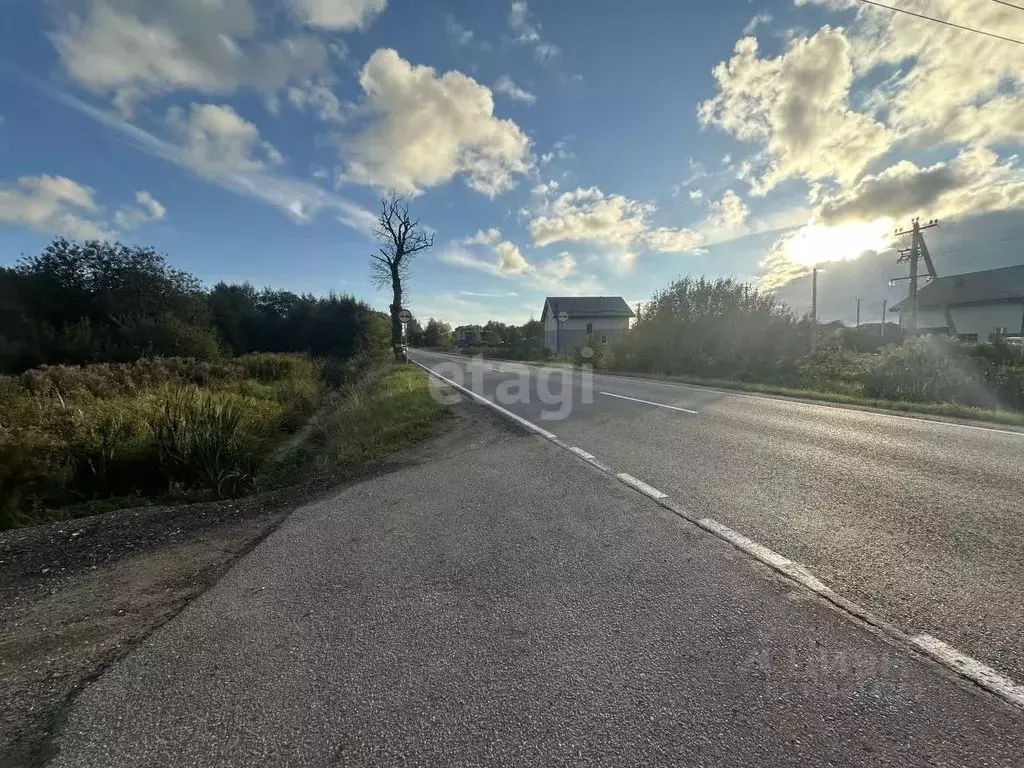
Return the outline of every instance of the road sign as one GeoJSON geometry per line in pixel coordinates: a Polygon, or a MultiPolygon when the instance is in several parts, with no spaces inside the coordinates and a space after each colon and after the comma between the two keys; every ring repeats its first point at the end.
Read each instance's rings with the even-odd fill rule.
{"type": "Polygon", "coordinates": [[[569,313],[565,311],[560,311],[557,316],[558,322],[563,324],[567,322],[569,318],[569,313]]]}
{"type": "Polygon", "coordinates": [[[402,324],[409,324],[412,320],[412,313],[407,309],[401,309],[398,314],[398,318],[402,324]]]}

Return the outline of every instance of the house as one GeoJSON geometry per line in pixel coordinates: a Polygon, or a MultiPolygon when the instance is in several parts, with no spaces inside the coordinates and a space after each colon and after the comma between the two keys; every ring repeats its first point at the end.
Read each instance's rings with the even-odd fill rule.
{"type": "MultiPolygon", "coordinates": [[[[1015,337],[1024,335],[1024,265],[935,278],[919,289],[917,332],[956,335],[965,340],[987,340],[992,336],[1015,337]]],[[[907,330],[912,321],[912,309],[909,297],[893,307],[891,311],[899,313],[901,329],[907,330]]]]}
{"type": "Polygon", "coordinates": [[[545,301],[541,318],[544,325],[546,347],[555,354],[573,354],[578,348],[591,344],[609,343],[621,337],[628,331],[630,319],[636,315],[622,297],[548,297],[545,301]],[[564,312],[567,316],[564,322],[559,322],[558,318],[564,312]]]}

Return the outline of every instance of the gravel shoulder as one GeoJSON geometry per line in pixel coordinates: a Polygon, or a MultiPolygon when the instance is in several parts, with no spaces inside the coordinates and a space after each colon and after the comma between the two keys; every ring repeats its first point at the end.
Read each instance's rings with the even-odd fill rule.
{"type": "Polygon", "coordinates": [[[234,564],[273,531],[296,508],[333,494],[346,485],[429,461],[478,431],[478,420],[490,415],[459,408],[445,433],[400,455],[364,468],[343,484],[322,477],[279,491],[223,502],[120,510],[103,515],[0,533],[0,689],[5,690],[0,716],[0,767],[43,764],[50,756],[50,740],[75,696],[112,664],[220,579],[234,564]]]}

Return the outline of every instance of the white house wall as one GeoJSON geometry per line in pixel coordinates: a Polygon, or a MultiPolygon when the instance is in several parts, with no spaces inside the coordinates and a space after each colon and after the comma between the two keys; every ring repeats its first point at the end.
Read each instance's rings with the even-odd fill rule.
{"type": "MultiPolygon", "coordinates": [[[[1000,327],[1005,327],[1009,335],[1021,335],[1024,321],[1024,304],[1000,303],[993,304],[952,307],[951,314],[958,334],[976,334],[979,340],[985,340],[1000,327]]],[[[918,328],[940,328],[948,325],[944,310],[921,309],[919,313],[918,328]]],[[[903,328],[909,316],[904,312],[900,317],[903,328]]]]}
{"type": "Polygon", "coordinates": [[[588,343],[587,325],[592,324],[592,338],[599,343],[604,335],[609,343],[622,337],[629,328],[629,317],[571,317],[559,330],[557,321],[550,316],[545,319],[545,335],[547,348],[557,354],[572,354],[578,348],[588,343]]]}

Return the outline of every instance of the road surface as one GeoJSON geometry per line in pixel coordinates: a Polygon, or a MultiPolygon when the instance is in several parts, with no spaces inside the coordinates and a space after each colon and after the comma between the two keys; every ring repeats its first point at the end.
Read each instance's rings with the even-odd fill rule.
{"type": "Polygon", "coordinates": [[[463,406],[473,416],[416,466],[366,481],[299,511],[213,588],[84,691],[69,712],[56,742],[55,766],[468,766],[495,765],[552,766],[1018,766],[1024,747],[1021,713],[866,628],[732,548],[551,443],[515,430],[479,406],[463,406]]]}
{"type": "Polygon", "coordinates": [[[804,566],[828,586],[913,635],[932,635],[1017,680],[1024,680],[1024,433],[1002,428],[975,427],[839,407],[614,376],[593,375],[591,403],[584,402],[584,375],[491,361],[475,361],[416,350],[413,359],[474,385],[489,398],[594,456],[617,472],[627,473],[664,492],[699,517],[710,517],[804,566]],[[572,397],[560,399],[563,384],[572,397]]]}

